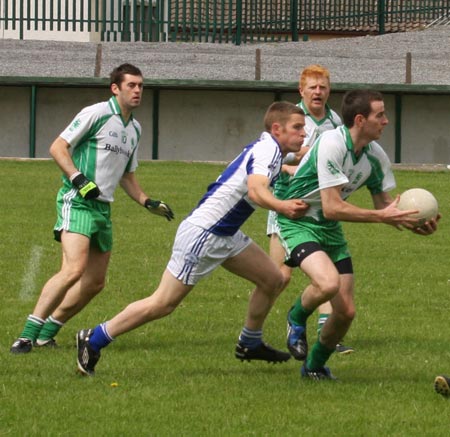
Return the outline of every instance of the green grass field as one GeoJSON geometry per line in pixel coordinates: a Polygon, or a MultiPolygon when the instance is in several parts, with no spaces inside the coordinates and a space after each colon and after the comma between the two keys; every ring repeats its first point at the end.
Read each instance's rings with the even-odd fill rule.
{"type": "MultiPolygon", "coordinates": [[[[357,316],[345,342],[356,348],[354,355],[332,357],[329,363],[339,382],[312,382],[299,379],[299,363],[292,360],[283,365],[240,362],[234,358],[234,346],[243,323],[251,284],[220,269],[198,285],[173,315],[122,336],[103,353],[95,378],[83,378],[76,374],[75,332],[110,318],[130,302],[149,294],[156,286],[168,260],[177,226],[220,172],[224,165],[170,162],[141,162],[137,175],[147,193],[171,204],[177,219],[170,223],[143,210],[118,189],[113,209],[115,242],[106,289],[80,314],[70,321],[58,336],[58,350],[36,350],[24,356],[12,356],[8,349],[21,330],[45,281],[60,268],[60,246],[51,239],[54,220],[54,198],[60,183],[58,167],[51,161],[22,162],[0,161],[1,328],[0,341],[0,436],[334,436],[445,436],[449,435],[450,402],[433,392],[434,375],[450,371],[450,254],[448,174],[397,171],[398,192],[417,186],[431,190],[439,200],[443,217],[437,234],[424,238],[383,225],[345,224],[355,267],[357,316]]],[[[275,347],[285,348],[285,314],[306,280],[299,271],[270,314],[265,327],[265,339],[275,347]]],[[[243,229],[267,250],[269,240],[265,237],[266,211],[258,210],[243,229]]],[[[368,190],[362,189],[351,198],[353,203],[370,207],[368,190]]],[[[312,316],[309,334],[313,342],[315,321],[312,316]]]]}

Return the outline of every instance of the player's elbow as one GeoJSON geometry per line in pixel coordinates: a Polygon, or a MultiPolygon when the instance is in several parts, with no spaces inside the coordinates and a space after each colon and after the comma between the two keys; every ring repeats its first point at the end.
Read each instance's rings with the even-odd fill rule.
{"type": "Polygon", "coordinates": [[[64,140],[60,137],[59,137],[55,139],[55,141],[50,145],[49,149],[49,153],[52,158],[55,159],[58,157],[61,150],[67,150],[70,145],[64,140]]]}
{"type": "Polygon", "coordinates": [[[323,210],[323,214],[325,219],[330,220],[339,220],[338,214],[336,209],[332,207],[324,207],[323,210]]]}
{"type": "Polygon", "coordinates": [[[249,200],[257,204],[258,205],[260,205],[261,201],[261,197],[259,194],[258,190],[254,189],[249,189],[248,192],[248,196],[249,200]]]}

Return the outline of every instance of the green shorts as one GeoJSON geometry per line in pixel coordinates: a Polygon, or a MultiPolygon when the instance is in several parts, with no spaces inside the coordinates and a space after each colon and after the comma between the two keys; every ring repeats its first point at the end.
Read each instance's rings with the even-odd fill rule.
{"type": "Polygon", "coordinates": [[[351,256],[348,247],[347,242],[344,236],[341,223],[334,221],[318,222],[313,219],[304,218],[301,220],[292,221],[283,217],[279,220],[281,235],[281,242],[286,251],[289,259],[292,250],[302,243],[310,242],[314,242],[318,243],[334,263],[350,257],[351,256]]]}
{"type": "Polygon", "coordinates": [[[61,188],[57,196],[56,206],[57,208],[57,221],[54,227],[54,233],[56,241],[61,241],[61,233],[63,230],[84,235],[91,239],[91,244],[97,246],[101,252],[107,252],[112,250],[112,244],[113,240],[112,231],[112,223],[110,217],[110,204],[94,200],[85,200],[76,195],[77,191],[73,188],[68,192],[65,188],[61,188]]]}

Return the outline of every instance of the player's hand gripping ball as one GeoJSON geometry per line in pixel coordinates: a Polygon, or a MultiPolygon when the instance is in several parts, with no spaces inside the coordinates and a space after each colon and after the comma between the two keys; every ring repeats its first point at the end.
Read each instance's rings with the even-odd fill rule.
{"type": "Polygon", "coordinates": [[[399,210],[417,210],[420,212],[410,215],[420,220],[418,227],[422,226],[427,221],[437,218],[438,214],[438,203],[433,194],[426,190],[421,188],[415,188],[404,191],[400,196],[400,200],[397,206],[399,210]]]}
{"type": "Polygon", "coordinates": [[[147,199],[144,204],[145,208],[149,210],[151,213],[165,217],[168,221],[174,219],[174,214],[172,210],[169,206],[169,205],[162,201],[156,200],[147,199]]]}

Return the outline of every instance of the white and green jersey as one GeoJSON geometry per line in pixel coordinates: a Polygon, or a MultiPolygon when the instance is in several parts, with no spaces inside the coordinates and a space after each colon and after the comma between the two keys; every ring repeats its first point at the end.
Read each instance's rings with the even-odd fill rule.
{"type": "MultiPolygon", "coordinates": [[[[71,145],[72,158],[76,167],[89,179],[97,184],[101,192],[98,200],[111,203],[114,199],[114,192],[120,180],[125,172],[134,172],[137,166],[137,153],[141,132],[141,127],[138,121],[131,116],[126,124],[122,118],[121,110],[114,95],[108,101],[95,104],[85,108],[78,114],[71,123],[59,136],[65,140],[71,145]]],[[[67,189],[74,188],[68,178],[64,174],[63,181],[67,189]]]]}
{"type": "MultiPolygon", "coordinates": [[[[302,199],[311,206],[306,212],[305,218],[313,219],[320,222],[325,221],[323,214],[320,193],[321,189],[342,185],[341,198],[346,199],[355,191],[365,185],[369,190],[371,194],[376,194],[389,191],[395,188],[395,181],[389,158],[379,144],[375,142],[371,142],[363,148],[359,156],[355,155],[353,143],[349,131],[346,127],[342,126],[333,130],[324,132],[303,158],[283,195],[282,199],[302,199]]],[[[280,225],[287,218],[279,216],[280,225]]]]}
{"type": "Polygon", "coordinates": [[[305,113],[305,129],[306,135],[303,146],[312,146],[315,141],[319,135],[326,131],[334,129],[337,127],[342,125],[342,121],[338,114],[334,111],[327,105],[325,107],[326,113],[325,117],[320,120],[316,119],[308,110],[306,106],[302,100],[298,105],[305,113]]]}

